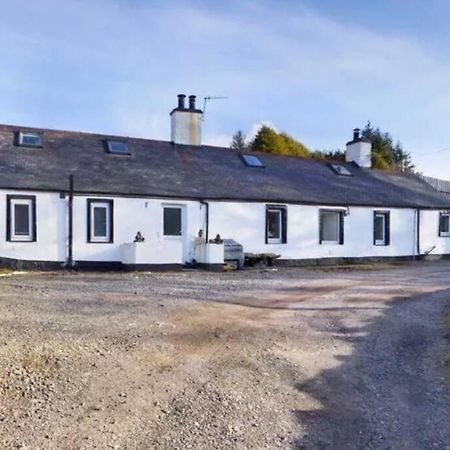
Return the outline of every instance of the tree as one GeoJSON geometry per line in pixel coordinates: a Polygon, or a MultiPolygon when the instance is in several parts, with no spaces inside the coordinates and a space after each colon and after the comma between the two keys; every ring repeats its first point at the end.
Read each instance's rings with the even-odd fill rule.
{"type": "Polygon", "coordinates": [[[285,132],[278,133],[269,126],[263,125],[259,130],[252,141],[250,142],[249,147],[254,151],[258,151],[277,154],[293,156],[310,157],[310,152],[306,146],[293,138],[285,132]]]}
{"type": "Polygon", "coordinates": [[[311,152],[308,149],[304,144],[296,140],[286,133],[284,132],[277,134],[283,143],[283,148],[285,152],[284,154],[291,156],[309,157],[311,152]]]}
{"type": "MultiPolygon", "coordinates": [[[[245,134],[240,130],[233,136],[233,140],[231,144],[231,148],[241,151],[247,148],[251,150],[276,154],[341,162],[345,161],[345,152],[341,150],[325,151],[311,151],[302,143],[298,141],[285,132],[278,133],[272,128],[266,125],[263,125],[252,140],[247,143],[245,138],[245,134]]],[[[412,161],[411,154],[403,149],[402,145],[398,140],[395,144],[392,136],[387,132],[383,132],[378,128],[374,128],[369,120],[362,132],[362,136],[370,140],[372,144],[372,167],[377,169],[386,170],[395,170],[413,172],[415,167],[412,161]]]]}
{"type": "Polygon", "coordinates": [[[342,151],[338,149],[337,150],[331,151],[318,151],[313,152],[312,156],[316,159],[322,159],[332,161],[340,162],[344,162],[345,160],[345,152],[342,151]]]}
{"type": "Polygon", "coordinates": [[[280,153],[283,151],[284,143],[280,140],[278,135],[275,130],[268,126],[263,125],[258,131],[252,141],[250,142],[249,146],[252,150],[270,153],[280,153]]]}
{"type": "Polygon", "coordinates": [[[405,151],[399,141],[394,145],[392,136],[387,132],[383,132],[378,128],[374,128],[369,120],[362,132],[362,135],[370,140],[372,144],[372,167],[384,170],[414,171],[414,166],[410,153],[405,151]]]}
{"type": "Polygon", "coordinates": [[[394,159],[397,167],[399,171],[414,172],[415,166],[412,161],[412,158],[410,153],[403,150],[402,144],[398,140],[394,147],[394,159]]]}
{"type": "Polygon", "coordinates": [[[238,130],[233,136],[232,141],[230,147],[231,148],[237,151],[243,151],[247,148],[246,137],[245,133],[241,130],[238,130]]]}

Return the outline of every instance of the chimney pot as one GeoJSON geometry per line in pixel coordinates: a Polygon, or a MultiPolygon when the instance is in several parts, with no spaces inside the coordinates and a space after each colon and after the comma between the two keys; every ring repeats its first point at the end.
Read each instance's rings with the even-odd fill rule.
{"type": "Polygon", "coordinates": [[[196,108],[196,96],[194,95],[190,95],[189,98],[189,109],[191,110],[195,110],[196,108]]]}
{"type": "Polygon", "coordinates": [[[178,97],[178,108],[181,109],[185,109],[185,99],[186,95],[182,94],[179,94],[178,97]]]}
{"type": "Polygon", "coordinates": [[[358,140],[360,137],[360,130],[359,128],[355,128],[353,132],[353,140],[358,140]]]}

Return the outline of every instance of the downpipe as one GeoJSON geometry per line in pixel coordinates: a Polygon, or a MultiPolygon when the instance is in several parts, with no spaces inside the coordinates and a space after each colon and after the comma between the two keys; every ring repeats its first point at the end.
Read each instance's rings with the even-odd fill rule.
{"type": "MultiPolygon", "coordinates": [[[[420,234],[421,220],[420,222],[421,215],[421,211],[418,207],[416,210],[416,246],[417,258],[419,258],[420,260],[421,255],[420,234]]],[[[416,256],[413,258],[416,259],[416,256]]]]}
{"type": "Polygon", "coordinates": [[[206,207],[205,218],[205,238],[207,244],[209,241],[209,203],[203,200],[199,200],[200,204],[204,205],[206,207]]]}
{"type": "Polygon", "coordinates": [[[67,267],[72,269],[74,265],[73,258],[73,208],[74,186],[74,177],[72,173],[69,177],[69,186],[68,209],[68,244],[67,267]]]}

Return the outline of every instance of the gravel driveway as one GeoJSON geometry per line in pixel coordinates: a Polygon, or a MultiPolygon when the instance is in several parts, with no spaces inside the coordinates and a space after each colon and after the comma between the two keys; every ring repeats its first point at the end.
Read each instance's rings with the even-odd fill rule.
{"type": "Polygon", "coordinates": [[[0,277],[0,448],[59,449],[119,448],[124,449],[267,449],[272,448],[393,449],[450,449],[450,263],[443,262],[320,270],[287,269],[216,274],[194,271],[175,273],[80,273],[18,274],[0,277]]]}

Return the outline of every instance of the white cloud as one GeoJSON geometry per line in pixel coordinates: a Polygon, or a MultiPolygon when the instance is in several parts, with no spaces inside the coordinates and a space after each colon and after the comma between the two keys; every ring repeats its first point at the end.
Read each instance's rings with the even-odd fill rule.
{"type": "Polygon", "coordinates": [[[204,143],[207,145],[217,146],[224,147],[229,147],[231,143],[232,139],[232,136],[227,134],[206,134],[203,139],[204,143]]]}

